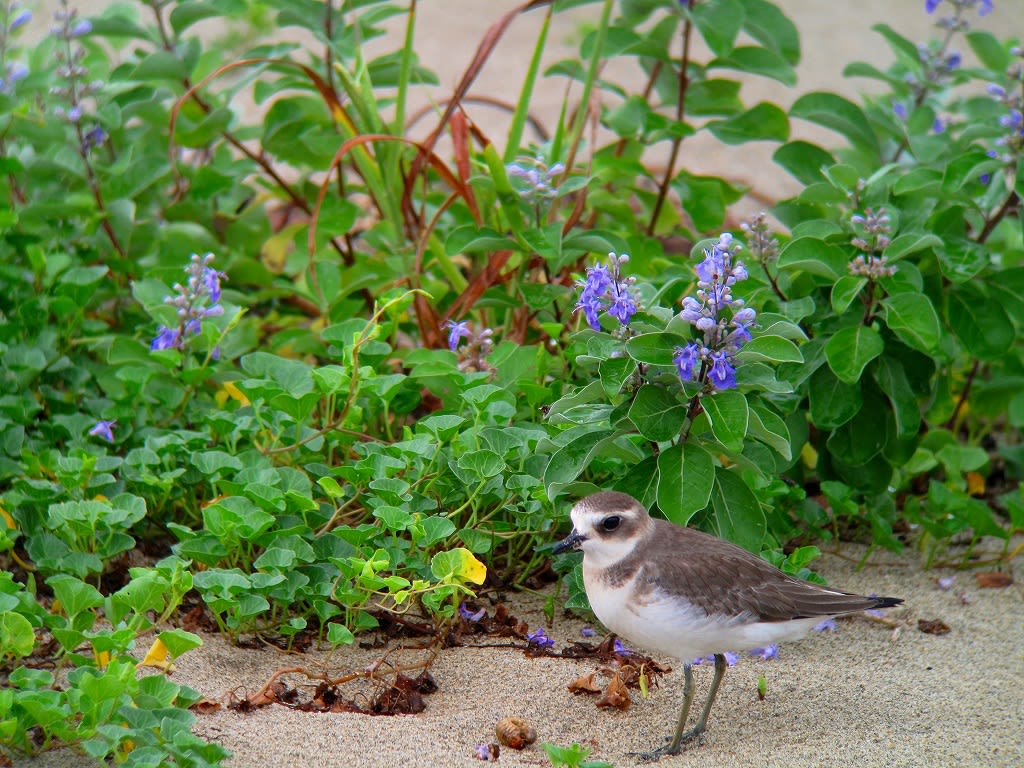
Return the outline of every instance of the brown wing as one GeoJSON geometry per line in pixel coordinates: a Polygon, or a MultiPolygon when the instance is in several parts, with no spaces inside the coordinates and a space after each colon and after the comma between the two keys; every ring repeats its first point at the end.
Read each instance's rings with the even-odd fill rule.
{"type": "Polygon", "coordinates": [[[658,589],[681,595],[710,614],[739,615],[747,612],[754,620],[770,622],[835,615],[895,604],[893,598],[874,598],[839,591],[802,581],[787,575],[764,560],[728,542],[698,531],[679,527],[658,519],[653,545],[644,552],[634,552],[629,559],[638,558],[641,571],[637,586],[643,589],[658,589]]]}

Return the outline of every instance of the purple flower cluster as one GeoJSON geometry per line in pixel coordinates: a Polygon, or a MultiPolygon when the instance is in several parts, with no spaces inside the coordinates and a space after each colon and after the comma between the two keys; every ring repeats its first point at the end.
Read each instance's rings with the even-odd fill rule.
{"type": "MultiPolygon", "coordinates": [[[[994,6],[992,0],[948,0],[955,7],[958,12],[978,6],[978,10],[979,16],[985,16],[992,12],[994,6]]],[[[925,0],[925,9],[928,14],[931,14],[941,5],[944,0],[925,0]]]]}
{"type": "Polygon", "coordinates": [[[576,307],[582,310],[589,326],[596,331],[600,331],[599,313],[605,310],[624,327],[628,325],[638,310],[638,302],[632,286],[635,281],[633,277],[622,278],[621,266],[629,261],[628,254],[617,255],[612,251],[608,256],[608,266],[598,264],[587,269],[585,280],[577,282],[582,291],[576,307]]]}
{"type": "Polygon", "coordinates": [[[178,326],[161,326],[151,344],[151,350],[182,349],[188,335],[199,335],[201,328],[201,321],[206,318],[223,315],[224,307],[218,303],[221,297],[221,281],[226,276],[209,266],[215,257],[211,252],[201,256],[193,254],[185,271],[189,276],[185,285],[175,284],[174,289],[176,295],[164,297],[164,302],[175,307],[178,319],[178,326]]]}
{"type": "Polygon", "coordinates": [[[15,84],[26,77],[29,72],[28,67],[21,61],[7,61],[10,52],[8,46],[10,38],[16,34],[18,30],[26,25],[32,19],[32,11],[22,8],[18,2],[11,2],[0,5],[0,60],[3,64],[0,74],[0,93],[7,94],[13,93],[15,84]]]}
{"type": "MultiPolygon", "coordinates": [[[[738,662],[740,655],[734,652],[728,651],[723,653],[728,667],[733,667],[738,662]]],[[[714,655],[707,655],[709,656],[695,658],[691,663],[694,666],[699,666],[705,663],[712,664],[714,663],[714,655]]]]}
{"type": "Polygon", "coordinates": [[[61,97],[66,101],[67,107],[61,106],[55,107],[55,114],[77,127],[84,115],[83,100],[103,87],[103,82],[99,80],[87,81],[88,70],[84,64],[85,49],[75,41],[93,32],[90,20],[79,18],[76,10],[70,10],[64,0],[61,8],[54,12],[55,25],[50,32],[63,42],[56,52],[57,66],[56,73],[67,84],[51,87],[51,94],[61,97]]]}
{"type": "Polygon", "coordinates": [[[538,205],[543,202],[554,199],[559,193],[554,179],[566,171],[563,163],[556,163],[549,168],[543,158],[538,157],[531,159],[521,159],[517,162],[506,166],[506,171],[521,198],[531,205],[538,205]]]}
{"type": "Polygon", "coordinates": [[[542,627],[538,627],[535,631],[528,634],[527,637],[528,644],[540,648],[553,648],[556,642],[551,638],[547,636],[542,627]]]}
{"type": "MultiPolygon", "coordinates": [[[[1007,113],[999,117],[999,126],[1003,129],[1003,133],[995,142],[997,149],[993,149],[988,152],[989,156],[1009,166],[1015,166],[1018,158],[1024,153],[1024,98],[1021,94],[1021,88],[1015,88],[1008,91],[1004,86],[993,83],[987,87],[988,94],[1005,106],[1007,113]]],[[[1015,67],[1018,79],[1024,67],[1023,62],[1015,67]]],[[[1024,50],[1018,48],[1013,51],[1018,57],[1024,57],[1024,50]]]]}
{"type": "Polygon", "coordinates": [[[740,246],[729,233],[723,233],[715,244],[704,252],[705,258],[695,267],[698,278],[696,297],[688,296],[683,299],[683,308],[679,315],[703,334],[703,338],[675,350],[674,362],[681,380],[705,383],[715,392],[736,387],[735,356],[743,344],[751,339],[750,329],[756,318],[756,311],[744,305],[744,301],[732,296],[732,286],[737,282],[749,277],[743,263],[733,259],[740,246]]]}

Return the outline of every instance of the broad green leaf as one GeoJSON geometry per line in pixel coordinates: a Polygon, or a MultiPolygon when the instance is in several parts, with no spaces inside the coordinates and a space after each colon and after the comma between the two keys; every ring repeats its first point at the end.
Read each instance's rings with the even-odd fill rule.
{"type": "Polygon", "coordinates": [[[35,643],[35,637],[33,628],[30,622],[18,612],[6,611],[0,614],[0,659],[15,659],[27,656],[32,653],[35,643]]]}
{"type": "Polygon", "coordinates": [[[711,61],[706,67],[710,70],[716,68],[724,68],[737,70],[748,75],[759,75],[773,79],[791,87],[796,85],[797,81],[796,72],[783,56],[773,50],[756,46],[742,46],[733,49],[728,55],[720,56],[711,61]]]}
{"type": "Polygon", "coordinates": [[[803,141],[798,140],[786,144],[778,148],[772,156],[774,161],[788,172],[802,184],[808,185],[823,181],[822,168],[835,164],[836,160],[832,155],[816,145],[803,141]]]}
{"type": "Polygon", "coordinates": [[[676,348],[684,346],[689,343],[689,339],[667,332],[656,332],[638,335],[626,341],[626,350],[630,357],[638,362],[650,364],[667,366],[672,365],[676,348]]]}
{"type": "Polygon", "coordinates": [[[776,451],[787,461],[792,461],[792,453],[790,441],[790,434],[784,420],[777,414],[765,407],[751,404],[749,411],[749,422],[748,429],[750,436],[764,443],[776,451]]]}
{"type": "Polygon", "coordinates": [[[919,431],[921,419],[919,404],[912,390],[901,362],[890,356],[882,356],[873,372],[875,380],[891,405],[897,431],[897,437],[901,439],[915,436],[919,431]]]}
{"type": "Polygon", "coordinates": [[[457,466],[472,473],[477,479],[487,479],[500,474],[505,468],[505,463],[502,458],[492,451],[484,449],[466,453],[459,457],[457,466]]]}
{"type": "Polygon", "coordinates": [[[812,237],[799,237],[789,242],[780,252],[777,263],[780,270],[800,271],[834,280],[847,273],[848,257],[842,250],[820,239],[812,237]]]}
{"type": "Polygon", "coordinates": [[[170,630],[166,630],[159,633],[158,638],[165,646],[172,659],[176,659],[189,651],[202,646],[203,642],[201,638],[197,635],[180,628],[175,628],[170,630]]]}
{"type": "Polygon", "coordinates": [[[645,384],[637,392],[628,412],[628,416],[638,430],[646,439],[656,442],[667,441],[679,435],[686,417],[687,404],[680,401],[678,397],[661,387],[645,384]]]}
{"type": "Polygon", "coordinates": [[[954,332],[964,345],[969,353],[984,360],[996,359],[1006,354],[1016,335],[1014,327],[1004,308],[997,303],[992,301],[981,291],[969,284],[963,284],[948,291],[948,320],[954,332]]]}
{"type": "Polygon", "coordinates": [[[836,315],[842,315],[867,283],[867,278],[862,276],[844,275],[837,280],[831,291],[831,304],[836,315]]]}
{"type": "Polygon", "coordinates": [[[454,549],[438,553],[431,559],[431,573],[440,581],[455,581],[461,583],[469,582],[480,585],[485,581],[487,569],[485,565],[481,562],[467,549],[462,546],[454,549]]]}
{"type": "Polygon", "coordinates": [[[749,415],[747,401],[743,394],[735,390],[727,390],[702,397],[701,404],[711,424],[712,431],[716,439],[729,450],[738,453],[743,450],[743,443],[746,436],[749,415]]]}
{"type": "Polygon", "coordinates": [[[790,64],[795,66],[800,61],[800,51],[799,34],[797,28],[787,15],[774,4],[763,0],[744,0],[743,5],[745,13],[743,28],[752,38],[763,46],[779,54],[790,64]]]}
{"type": "Polygon", "coordinates": [[[804,359],[798,347],[790,340],[780,336],[762,335],[756,337],[744,345],[736,356],[739,361],[748,362],[797,363],[802,363],[804,359]]]}
{"type": "Polygon", "coordinates": [[[766,533],[766,518],[757,498],[738,474],[719,466],[715,472],[715,479],[710,498],[710,506],[713,514],[709,521],[712,531],[721,538],[728,540],[754,553],[759,553],[766,533]]]}
{"type": "Polygon", "coordinates": [[[680,525],[686,525],[695,513],[707,506],[714,480],[714,464],[711,454],[695,443],[689,441],[685,443],[674,445],[660,453],[657,458],[657,505],[668,520],[680,525]]]}
{"type": "Polygon", "coordinates": [[[883,351],[884,343],[878,333],[871,328],[861,325],[857,325],[841,329],[825,344],[825,354],[829,365],[840,381],[852,385],[858,381],[865,366],[883,351]]]}
{"type": "Polygon", "coordinates": [[[939,248],[943,246],[943,242],[940,238],[933,234],[908,233],[895,237],[884,252],[884,256],[891,262],[926,249],[939,248]]]}
{"type": "Polygon", "coordinates": [[[838,132],[847,138],[853,146],[875,156],[879,153],[878,139],[863,111],[854,103],[836,94],[827,92],[815,92],[799,97],[790,109],[790,117],[807,120],[838,132]]]}
{"type": "Polygon", "coordinates": [[[744,22],[744,4],[735,0],[717,0],[713,2],[695,4],[690,10],[695,26],[713,53],[719,56],[727,55],[733,50],[734,42],[744,22]]]}
{"type": "Polygon", "coordinates": [[[941,329],[938,317],[930,299],[922,293],[900,293],[886,297],[882,302],[885,322],[896,335],[909,346],[927,354],[933,352],[938,345],[941,337],[941,329]]]}
{"type": "Polygon", "coordinates": [[[72,617],[91,609],[99,607],[103,602],[103,596],[96,588],[75,577],[65,574],[58,574],[47,578],[46,583],[53,591],[55,598],[59,601],[61,608],[68,616],[72,617]]]}
{"type": "Polygon", "coordinates": [[[784,111],[773,104],[763,102],[742,113],[723,120],[709,121],[706,127],[718,140],[730,145],[736,145],[754,141],[772,141],[785,142],[789,137],[789,123],[784,111]]]}
{"type": "Polygon", "coordinates": [[[599,375],[603,389],[607,397],[611,398],[618,395],[626,381],[631,377],[636,370],[636,362],[629,357],[621,356],[602,360],[599,365],[599,375]]]}
{"type": "Polygon", "coordinates": [[[603,445],[619,434],[614,430],[603,430],[599,429],[582,434],[555,452],[549,460],[543,474],[545,487],[549,498],[558,487],[574,480],[583,472],[603,445]]]}
{"type": "Polygon", "coordinates": [[[821,366],[812,376],[808,385],[809,404],[811,420],[816,427],[823,430],[831,430],[844,424],[854,417],[861,409],[863,400],[860,386],[840,382],[828,366],[821,366]]]}

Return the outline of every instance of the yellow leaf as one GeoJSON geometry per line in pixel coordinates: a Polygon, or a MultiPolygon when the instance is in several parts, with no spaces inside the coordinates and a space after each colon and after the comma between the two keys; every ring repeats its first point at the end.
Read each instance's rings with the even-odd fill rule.
{"type": "Polygon", "coordinates": [[[801,457],[806,467],[810,469],[815,469],[818,461],[818,452],[808,443],[806,443],[801,450],[801,457]]]}
{"type": "Polygon", "coordinates": [[[16,527],[15,522],[9,513],[0,505],[0,516],[2,516],[6,524],[9,529],[15,529],[16,527]]]}
{"type": "Polygon", "coordinates": [[[224,383],[223,388],[231,398],[236,400],[244,406],[249,406],[250,402],[244,393],[241,392],[233,382],[228,381],[224,383]]]}
{"type": "Polygon", "coordinates": [[[485,565],[474,556],[468,549],[460,547],[453,551],[458,552],[460,557],[458,567],[455,571],[454,576],[463,581],[468,581],[477,584],[483,584],[486,577],[487,570],[485,565]]]}
{"type": "Polygon", "coordinates": [[[160,669],[164,671],[170,671],[171,667],[171,654],[161,639],[158,637],[154,641],[142,662],[138,665],[152,667],[160,669]]]}
{"type": "Polygon", "coordinates": [[[970,496],[985,496],[986,484],[985,478],[980,473],[971,471],[966,474],[968,492],[970,496]]]}
{"type": "Polygon", "coordinates": [[[110,651],[100,651],[98,652],[94,649],[93,653],[98,669],[105,670],[109,664],[110,660],[110,651]]]}

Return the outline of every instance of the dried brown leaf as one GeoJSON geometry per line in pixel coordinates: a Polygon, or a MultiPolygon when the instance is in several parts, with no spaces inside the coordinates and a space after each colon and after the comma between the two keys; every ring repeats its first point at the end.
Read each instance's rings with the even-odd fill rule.
{"type": "Polygon", "coordinates": [[[602,697],[596,702],[596,706],[600,708],[616,708],[623,711],[627,710],[631,704],[631,698],[629,692],[618,673],[614,673],[602,697]]]}
{"type": "Polygon", "coordinates": [[[938,635],[944,635],[951,631],[950,627],[940,619],[927,620],[921,619],[918,622],[918,630],[924,633],[938,635]]]}
{"type": "Polygon", "coordinates": [[[1012,576],[1008,573],[996,571],[990,572],[978,572],[974,574],[977,582],[980,588],[994,589],[997,588],[1004,588],[1012,584],[1014,580],[1012,576]]]}
{"type": "Polygon", "coordinates": [[[600,693],[602,688],[594,682],[595,672],[591,674],[579,677],[568,685],[568,690],[574,694],[589,693],[600,693]]]}

